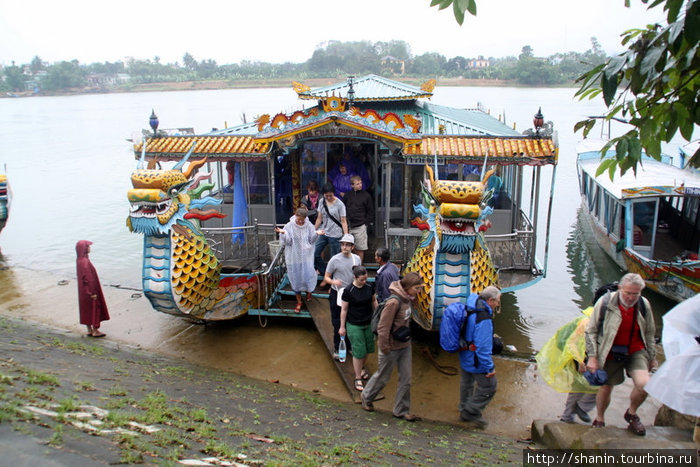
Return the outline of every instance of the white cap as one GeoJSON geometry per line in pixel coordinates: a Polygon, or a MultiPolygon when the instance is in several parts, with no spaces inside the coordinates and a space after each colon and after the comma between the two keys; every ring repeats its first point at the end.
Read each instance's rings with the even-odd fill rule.
{"type": "Polygon", "coordinates": [[[355,241],[354,240],[354,236],[351,234],[344,234],[342,238],[340,239],[340,243],[350,243],[354,245],[355,241]]]}

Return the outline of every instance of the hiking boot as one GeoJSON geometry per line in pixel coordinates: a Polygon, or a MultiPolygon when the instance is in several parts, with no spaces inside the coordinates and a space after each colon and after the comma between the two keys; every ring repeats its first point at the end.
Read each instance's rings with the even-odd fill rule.
{"type": "Polygon", "coordinates": [[[487,426],[487,422],[481,417],[476,417],[466,416],[462,414],[460,414],[460,419],[463,421],[468,423],[474,427],[478,429],[483,429],[487,426]]]}
{"type": "Polygon", "coordinates": [[[590,415],[581,408],[578,404],[578,403],[574,405],[574,411],[577,416],[585,423],[590,423],[592,419],[591,419],[590,415]]]}
{"type": "Polygon", "coordinates": [[[638,415],[634,415],[630,414],[629,409],[624,413],[624,418],[629,424],[628,429],[637,435],[644,436],[646,432],[644,425],[642,424],[638,415]]]}

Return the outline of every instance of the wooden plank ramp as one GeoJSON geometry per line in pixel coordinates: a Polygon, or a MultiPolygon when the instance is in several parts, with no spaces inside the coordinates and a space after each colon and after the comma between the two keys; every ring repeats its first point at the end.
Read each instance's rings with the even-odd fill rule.
{"type": "Polygon", "coordinates": [[[307,306],[309,312],[320,335],[328,351],[331,358],[348,390],[353,402],[360,403],[361,401],[360,397],[361,393],[354,389],[354,372],[352,364],[352,358],[350,354],[343,364],[333,358],[334,347],[333,338],[333,328],[331,323],[328,299],[314,296],[314,298],[307,306]]]}

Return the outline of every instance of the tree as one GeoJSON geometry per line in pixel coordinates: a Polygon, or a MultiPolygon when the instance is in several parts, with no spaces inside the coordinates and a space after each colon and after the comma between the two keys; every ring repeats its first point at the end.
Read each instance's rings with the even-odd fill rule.
{"type": "MultiPolygon", "coordinates": [[[[651,2],[648,9],[662,5],[667,14],[667,25],[649,25],[644,29],[634,29],[623,33],[622,45],[628,46],[627,51],[591,69],[579,79],[580,87],[576,94],[580,99],[602,96],[608,110],[604,118],[608,121],[616,116],[629,117],[629,123],[636,128],[610,141],[603,151],[614,145],[616,149],[616,159],[604,161],[598,169],[599,174],[607,170],[612,178],[617,168],[623,173],[631,168],[635,171],[641,159],[642,148],[650,157],[660,159],[662,141],[669,142],[679,131],[685,140],[690,141],[697,126],[700,122],[700,109],[698,102],[700,83],[700,56],[698,48],[700,37],[700,0],[640,0],[645,4],[651,2]]],[[[431,5],[443,9],[452,5],[456,20],[461,26],[466,11],[476,16],[476,0],[432,0],[431,5]]],[[[593,118],[576,123],[575,131],[582,130],[585,137],[597,122],[593,118]]],[[[690,159],[689,164],[700,168],[700,148],[690,159]]],[[[625,4],[628,8],[631,0],[625,0],[625,4]]]]}
{"type": "MultiPolygon", "coordinates": [[[[631,168],[634,172],[641,160],[642,151],[657,160],[661,159],[661,142],[669,142],[679,131],[684,140],[691,141],[696,126],[700,123],[700,109],[698,105],[698,96],[700,89],[700,55],[698,49],[698,40],[700,36],[700,0],[688,0],[683,14],[681,10],[684,0],[654,0],[649,9],[664,3],[668,25],[650,24],[644,29],[632,29],[623,34],[622,45],[628,45],[628,50],[595,67],[579,78],[581,86],[576,94],[580,99],[591,98],[601,95],[608,109],[604,120],[623,117],[635,128],[622,135],[610,140],[603,149],[602,153],[615,146],[616,158],[604,160],[598,168],[598,175],[606,170],[612,179],[618,168],[622,174],[631,168]]],[[[597,122],[593,119],[587,119],[576,123],[575,131],[582,130],[585,137],[597,122]]],[[[691,157],[689,164],[700,168],[700,149],[691,157]]]]}
{"type": "Polygon", "coordinates": [[[24,91],[24,82],[26,78],[21,68],[17,66],[13,65],[5,67],[3,70],[5,75],[5,83],[10,90],[15,91],[24,91]]]}
{"type": "Polygon", "coordinates": [[[47,73],[41,80],[42,88],[48,90],[57,90],[61,89],[81,87],[85,85],[84,71],[80,66],[76,59],[71,61],[63,61],[48,68],[47,73]]]}
{"type": "Polygon", "coordinates": [[[197,66],[197,62],[190,53],[186,52],[183,57],[183,63],[186,68],[193,71],[196,70],[197,66]]]}

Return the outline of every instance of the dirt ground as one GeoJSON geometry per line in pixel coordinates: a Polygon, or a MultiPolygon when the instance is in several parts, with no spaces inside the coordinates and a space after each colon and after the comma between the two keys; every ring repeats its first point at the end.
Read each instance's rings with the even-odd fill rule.
{"type": "Polygon", "coordinates": [[[361,411],[355,404],[340,402],[279,384],[274,384],[120,345],[106,339],[95,339],[29,322],[2,317],[0,326],[0,456],[12,466],[19,460],[31,461],[24,465],[111,465],[125,463],[205,465],[328,465],[375,463],[397,465],[484,465],[521,463],[523,445],[510,438],[474,431],[450,424],[426,421],[411,423],[393,418],[390,413],[361,411]]]}

